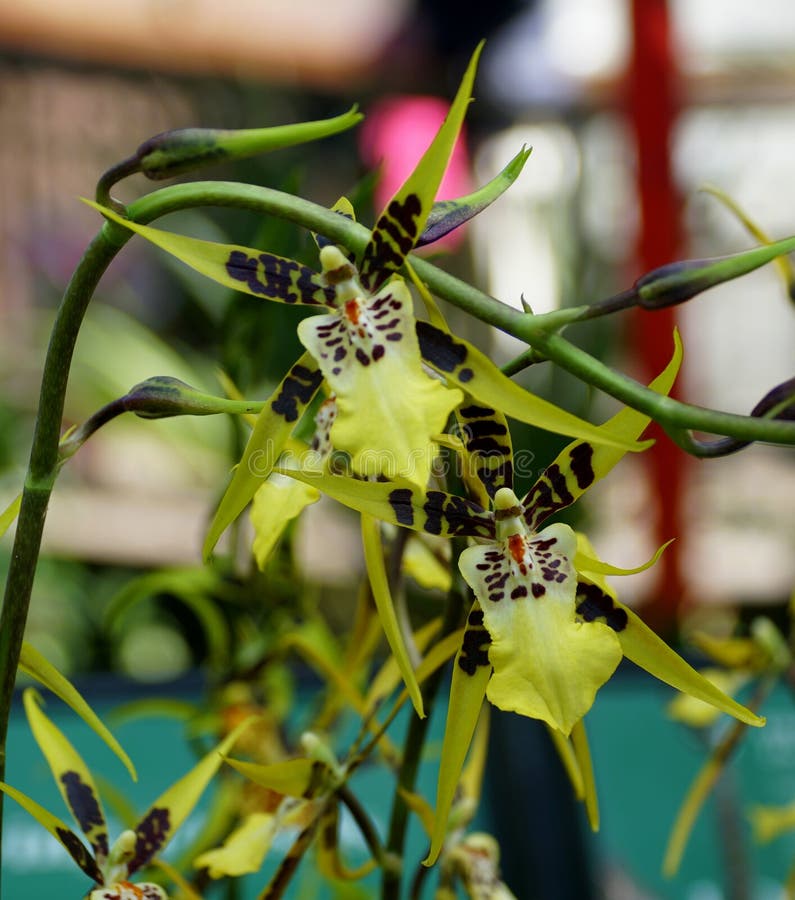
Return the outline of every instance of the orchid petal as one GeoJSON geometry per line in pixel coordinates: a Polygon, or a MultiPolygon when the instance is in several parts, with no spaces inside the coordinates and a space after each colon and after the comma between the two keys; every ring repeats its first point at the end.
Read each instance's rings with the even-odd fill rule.
{"type": "Polygon", "coordinates": [[[597,795],[591,756],[583,718],[574,724],[571,734],[571,740],[574,751],[583,780],[583,791],[586,810],[591,827],[594,832],[599,831],[599,813],[597,795]]]}
{"type": "Polygon", "coordinates": [[[298,758],[265,765],[247,762],[224,756],[224,761],[241,774],[256,784],[283,795],[307,800],[330,793],[336,785],[336,775],[326,763],[306,758],[298,758]]]}
{"type": "MultiPolygon", "coordinates": [[[[373,710],[381,700],[388,696],[394,691],[401,679],[402,673],[395,655],[391,655],[384,663],[381,668],[372,680],[367,695],[366,707],[373,710]]],[[[423,653],[431,641],[438,633],[441,623],[440,619],[436,618],[416,631],[413,637],[413,642],[418,653],[423,653]]]]}
{"type": "Polygon", "coordinates": [[[172,785],[154,802],[135,827],[136,842],[133,855],[128,864],[128,873],[132,873],[143,866],[170,841],[174,833],[193,810],[202,794],[222,763],[222,756],[231,749],[245,729],[251,725],[257,717],[249,716],[235,728],[187,774],[172,785]]]}
{"type": "Polygon", "coordinates": [[[566,737],[559,730],[544,723],[547,731],[553,743],[571,784],[576,798],[582,802],[585,798],[585,790],[583,778],[578,759],[573,746],[571,737],[566,737]]]}
{"type": "MultiPolygon", "coordinates": [[[[612,445],[598,440],[576,441],[568,445],[538,479],[523,500],[526,511],[525,518],[531,530],[535,530],[547,517],[572,504],[596,481],[602,478],[614,467],[637,440],[650,422],[650,417],[627,406],[596,429],[613,441],[612,445]]],[[[682,361],[682,344],[678,332],[674,331],[674,352],[670,362],[659,376],[650,383],[649,388],[660,394],[669,394],[682,361]]]]}
{"type": "Polygon", "coordinates": [[[476,602],[469,614],[467,625],[454,663],[445,730],[439,769],[434,820],[429,853],[423,864],[429,866],[435,863],[443,847],[447,831],[449,816],[464,766],[464,762],[476,728],[491,672],[491,667],[484,645],[488,645],[490,638],[483,625],[483,613],[476,602]]]}
{"type": "Polygon", "coordinates": [[[654,565],[668,546],[675,540],[671,539],[660,546],[650,559],[641,565],[631,568],[623,568],[611,565],[594,556],[586,554],[578,547],[574,560],[575,570],[589,578],[592,575],[618,575],[622,576],[636,574],[645,571],[654,565]]]}
{"type": "Polygon", "coordinates": [[[101,867],[108,856],[109,848],[107,825],[96,785],[87,766],[69,741],[40,708],[41,698],[36,689],[28,688],[23,692],[23,700],[27,717],[35,739],[46,759],[65,803],[92,847],[97,864],[101,867]]]}
{"type": "Polygon", "coordinates": [[[318,491],[304,484],[272,472],[267,481],[261,485],[254,496],[250,514],[250,518],[255,534],[253,545],[253,554],[259,570],[264,570],[273,550],[290,521],[296,518],[305,508],[318,500],[320,496],[318,491]]]}
{"type": "Polygon", "coordinates": [[[291,305],[328,306],[333,304],[334,292],[313,270],[293,260],[259,250],[238,245],[225,244],[193,238],[139,224],[91,201],[83,201],[115,223],[144,238],[199,273],[226,287],[264,299],[291,305]]]}
{"type": "Polygon", "coordinates": [[[455,411],[460,433],[466,450],[464,481],[471,489],[475,486],[475,498],[479,501],[483,499],[484,505],[502,487],[513,488],[513,452],[510,431],[504,415],[492,408],[480,405],[467,395],[464,403],[455,411]]]}
{"type": "Polygon", "coordinates": [[[19,669],[37,680],[67,704],[107,745],[121,761],[127,769],[133,781],[137,781],[137,773],[132,762],[117,740],[71,683],[32,646],[27,642],[23,642],[19,662],[19,669]]]}
{"type": "Polygon", "coordinates": [[[555,524],[532,536],[516,534],[500,544],[473,546],[462,552],[458,567],[480,601],[486,628],[491,638],[488,658],[495,670],[487,689],[488,699],[499,708],[542,720],[568,735],[576,722],[590,709],[598,689],[611,677],[621,658],[621,648],[614,632],[601,622],[583,623],[575,614],[576,574],[571,562],[576,548],[576,536],[567,525],[555,524]]]}
{"type": "Polygon", "coordinates": [[[761,844],[767,843],[777,838],[783,834],[795,828],[795,802],[783,806],[757,805],[751,808],[748,814],[751,824],[755,841],[761,844]]]}
{"type": "Polygon", "coordinates": [[[194,867],[199,868],[206,868],[211,878],[215,879],[226,876],[234,877],[255,872],[259,870],[271,846],[276,830],[276,818],[272,813],[254,812],[246,817],[240,826],[228,836],[221,847],[204,852],[194,860],[194,867]]]}
{"type": "Polygon", "coordinates": [[[436,201],[433,206],[426,222],[425,228],[415,246],[420,247],[438,240],[476,216],[502,195],[517,179],[533,149],[524,146],[503,169],[500,173],[476,191],[453,200],[436,201]]]}
{"type": "Polygon", "coordinates": [[[261,411],[243,454],[211,523],[203,547],[203,555],[207,559],[223,532],[240,514],[270,474],[290,434],[320,386],[322,376],[310,354],[306,353],[293,365],[261,411]]]}
{"type": "Polygon", "coordinates": [[[482,41],[473,53],[449,112],[433,141],[413,171],[378,218],[362,258],[361,271],[363,283],[373,292],[394,272],[400,268],[424,229],[437,192],[460,131],[471,96],[478,59],[483,45],[482,41]]]}
{"type": "MultiPolygon", "coordinates": [[[[333,447],[351,454],[353,471],[364,476],[405,477],[423,486],[427,483],[433,461],[438,452],[431,437],[443,431],[450,414],[463,398],[460,391],[446,387],[423,371],[414,325],[411,297],[403,280],[394,280],[373,297],[351,296],[336,313],[303,319],[298,326],[298,338],[317,361],[330,388],[337,398],[337,416],[330,431],[333,447]]],[[[337,259],[326,247],[324,262],[337,259]]]]}
{"type": "Polygon", "coordinates": [[[624,655],[653,676],[682,692],[711,705],[745,723],[757,727],[763,726],[766,720],[730,698],[694,669],[672,649],[631,610],[600,589],[597,585],[582,582],[578,585],[577,602],[577,613],[588,623],[603,622],[615,632],[624,655]]]}
{"type": "Polygon", "coordinates": [[[445,592],[449,590],[451,585],[451,576],[449,562],[446,556],[439,556],[444,552],[442,547],[438,556],[424,541],[420,536],[412,535],[407,542],[402,562],[402,570],[423,588],[429,590],[440,590],[445,592]]]}
{"type": "Polygon", "coordinates": [[[16,801],[21,806],[63,846],[82,871],[90,878],[99,884],[103,884],[103,876],[96,861],[77,835],[66,824],[30,798],[21,792],[7,784],[0,782],[0,790],[16,801]]]}
{"type": "Polygon", "coordinates": [[[617,448],[623,452],[644,450],[651,446],[649,442],[637,442],[612,433],[606,425],[595,426],[543,399],[525,390],[499,371],[485,354],[463,339],[450,335],[426,322],[418,321],[416,327],[421,354],[427,363],[471,395],[479,404],[500,410],[510,417],[553,432],[617,448]]]}
{"type": "Polygon", "coordinates": [[[385,636],[401,674],[416,712],[422,719],[425,715],[421,691],[417,682],[412,663],[395,609],[391,594],[385,566],[378,521],[365,513],[361,514],[361,526],[366,566],[375,604],[384,629],[385,636]]]}
{"type": "Polygon", "coordinates": [[[307,468],[295,469],[278,467],[280,472],[312,486],[349,507],[387,522],[435,535],[448,536],[470,536],[494,539],[494,516],[475,503],[442,491],[420,489],[416,484],[400,478],[386,482],[369,482],[330,473],[324,470],[307,468]]]}

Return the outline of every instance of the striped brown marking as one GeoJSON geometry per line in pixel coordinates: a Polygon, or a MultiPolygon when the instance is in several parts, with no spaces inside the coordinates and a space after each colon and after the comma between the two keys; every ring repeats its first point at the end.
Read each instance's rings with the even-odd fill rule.
{"type": "Polygon", "coordinates": [[[389,495],[388,499],[396,518],[397,524],[408,527],[412,527],[414,523],[414,511],[412,503],[413,493],[410,489],[403,488],[401,489],[394,489],[389,495]]]}
{"type": "Polygon", "coordinates": [[[458,409],[456,414],[460,427],[461,436],[475,467],[475,473],[488,494],[492,498],[501,487],[512,487],[513,479],[512,447],[510,434],[505,417],[494,409],[471,403],[458,409]]]}
{"type": "Polygon", "coordinates": [[[575,610],[585,622],[602,621],[616,632],[622,631],[628,626],[628,616],[625,610],[615,604],[613,599],[594,584],[578,580],[576,596],[577,605],[575,610]]]}
{"type": "Polygon", "coordinates": [[[524,518],[531,530],[536,531],[540,523],[554,513],[570,505],[575,499],[568,487],[565,476],[558,465],[554,463],[546,469],[530,490],[522,502],[525,509],[525,514],[524,518]]]}
{"type": "Polygon", "coordinates": [[[318,389],[323,379],[322,373],[317,369],[313,370],[299,363],[292,367],[283,381],[278,395],[271,403],[271,409],[288,422],[295,422],[303,410],[310,401],[318,389]]]}
{"type": "Polygon", "coordinates": [[[108,839],[105,830],[105,822],[96,796],[92,788],[81,779],[79,773],[72,771],[66,771],[61,775],[60,780],[64,787],[67,803],[83,833],[90,837],[91,843],[96,855],[106,857],[108,853],[108,839]],[[97,829],[103,829],[94,835],[90,833],[97,829]]]}
{"type": "Polygon", "coordinates": [[[424,321],[417,321],[415,325],[421,353],[424,359],[434,367],[447,374],[454,375],[458,370],[463,371],[463,367],[468,355],[468,349],[464,344],[456,340],[449,334],[424,321]]]}
{"type": "Polygon", "coordinates": [[[584,490],[591,486],[595,480],[595,474],[592,467],[593,449],[592,445],[586,442],[576,443],[569,453],[571,470],[577,480],[577,484],[580,490],[584,490]]]}
{"type": "Polygon", "coordinates": [[[479,608],[470,612],[462,640],[462,644],[457,658],[457,662],[462,671],[471,676],[475,674],[478,668],[491,665],[488,658],[488,647],[491,642],[491,637],[483,625],[483,612],[479,608]]]}
{"type": "Polygon", "coordinates": [[[477,504],[464,498],[438,491],[429,490],[426,495],[426,501],[422,508],[427,517],[423,527],[426,532],[437,535],[464,536],[495,537],[495,525],[493,515],[485,511],[477,504]]]}
{"type": "Polygon", "coordinates": [[[161,849],[170,837],[171,822],[169,809],[164,807],[153,807],[139,823],[135,829],[136,837],[136,844],[132,859],[128,864],[128,874],[131,874],[150,861],[155,854],[161,849]]]}
{"type": "Polygon", "coordinates": [[[327,285],[315,272],[293,260],[266,253],[250,255],[240,250],[232,250],[226,264],[226,271],[231,278],[245,284],[252,294],[272,300],[293,304],[321,306],[332,306],[336,295],[333,287],[327,285]]]}
{"type": "Polygon", "coordinates": [[[56,827],[55,831],[59,839],[75,862],[84,873],[98,884],[103,884],[103,876],[96,861],[88,849],[72,831],[66,828],[56,827]]]}
{"type": "Polygon", "coordinates": [[[419,234],[419,229],[417,220],[422,210],[420,198],[417,194],[411,193],[402,199],[394,198],[377,221],[363,256],[361,267],[362,282],[369,290],[374,291],[393,273],[401,267],[406,257],[413,247],[419,234]]]}

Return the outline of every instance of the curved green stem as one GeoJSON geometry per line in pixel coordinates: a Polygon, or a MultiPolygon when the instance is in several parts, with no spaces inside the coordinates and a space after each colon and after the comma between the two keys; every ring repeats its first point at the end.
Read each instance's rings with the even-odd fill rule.
{"type": "MultiPolygon", "coordinates": [[[[411,257],[412,266],[435,294],[468,313],[528,343],[535,351],[583,380],[626,404],[647,414],[667,428],[696,430],[746,441],[761,441],[791,445],[795,444],[795,422],[755,418],[708,409],[661,396],[633,379],[611,369],[555,332],[566,324],[580,319],[586,307],[578,307],[541,315],[533,315],[514,309],[420,258],[411,257]]],[[[371,235],[368,229],[312,202],[268,188],[224,182],[195,182],[161,189],[128,206],[128,216],[138,222],[146,223],[169,212],[190,206],[207,205],[243,207],[274,215],[318,232],[360,254],[371,235]]],[[[117,235],[122,229],[107,224],[117,235]]]]}
{"type": "MultiPolygon", "coordinates": [[[[14,685],[49,498],[55,481],[59,460],[59,440],[67,380],[76,338],[87,306],[101,276],[125,240],[125,235],[112,242],[104,233],[99,233],[89,246],[68,285],[52,331],[43,371],[39,408],[7,579],[0,623],[0,780],[5,780],[7,730],[14,685]]],[[[2,805],[0,805],[0,836],[2,832],[2,805]]]]}

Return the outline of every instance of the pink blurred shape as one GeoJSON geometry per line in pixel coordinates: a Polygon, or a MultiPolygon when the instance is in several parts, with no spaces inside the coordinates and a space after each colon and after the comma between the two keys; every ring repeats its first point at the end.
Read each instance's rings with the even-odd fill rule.
{"type": "MultiPolygon", "coordinates": [[[[376,210],[382,210],[411,173],[434,138],[449,109],[449,103],[439,98],[428,96],[397,96],[379,102],[369,110],[360,133],[360,153],[365,164],[372,168],[380,166],[381,176],[375,189],[374,198],[376,210]]],[[[453,199],[471,192],[470,165],[465,132],[462,128],[436,196],[436,200],[453,199]]],[[[432,252],[455,249],[464,237],[464,228],[458,228],[430,246],[432,252]]]]}

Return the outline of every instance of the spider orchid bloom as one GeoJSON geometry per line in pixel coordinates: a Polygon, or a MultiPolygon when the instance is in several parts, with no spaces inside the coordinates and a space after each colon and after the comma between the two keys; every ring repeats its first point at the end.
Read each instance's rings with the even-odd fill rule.
{"type": "MultiPolygon", "coordinates": [[[[553,732],[582,745],[584,738],[580,726],[600,687],[611,677],[623,654],[665,682],[754,726],[765,721],[731,699],[691,668],[630,610],[616,600],[604,580],[605,574],[628,574],[639,570],[622,570],[601,562],[567,525],[557,523],[541,528],[546,519],[574,502],[623,457],[624,449],[578,440],[566,447],[521,500],[512,491],[512,451],[505,419],[493,410],[470,403],[459,410],[481,495],[491,498],[491,511],[476,502],[435,490],[421,491],[407,481],[369,484],[316,471],[287,472],[358,510],[411,529],[449,536],[471,536],[477,542],[462,553],[458,565],[476,597],[455,663],[441,764],[435,830],[428,862],[433,862],[440,852],[447,816],[484,696],[498,707],[544,721],[553,732]]],[[[637,440],[650,419],[627,407],[601,426],[627,442],[637,440]]],[[[668,394],[681,362],[681,344],[677,335],[674,357],[649,388],[668,394]]],[[[586,757],[574,749],[581,764],[586,757]]]]}
{"type": "Polygon", "coordinates": [[[25,710],[34,737],[49,765],[64,801],[89,843],[90,850],[70,827],[26,795],[7,784],[0,782],[0,791],[11,797],[38,821],[66,850],[77,865],[98,887],[87,894],[87,900],[168,900],[165,890],[153,883],[130,883],[129,878],[153,859],[165,846],[192,810],[222,762],[221,754],[229,751],[252,719],[243,722],[187,774],[163,793],[149,809],[134,828],[122,832],[113,844],[109,843],[108,830],[98,791],[88,767],[68,740],[41,709],[41,697],[35,689],[27,688],[23,695],[25,710]]]}
{"type": "MultiPolygon", "coordinates": [[[[524,149],[482,193],[435,207],[434,198],[462,126],[481,46],[473,54],[446,120],[415,169],[378,218],[356,267],[338,247],[327,243],[321,250],[322,275],[292,260],[250,248],[198,240],[134,223],[109,209],[92,204],[110,221],[143,237],[214,281],[263,299],[308,306],[325,313],[301,321],[297,332],[307,351],[288,373],[266,404],[209,529],[203,552],[208,557],[224,529],[240,514],[272,469],[289,435],[324,380],[337,399],[338,413],[330,435],[335,449],[350,454],[354,472],[365,477],[402,477],[424,488],[436,453],[436,441],[452,411],[462,402],[464,389],[480,402],[498,407],[520,420],[573,437],[616,444],[616,438],[516,386],[474,347],[427,322],[415,322],[409,288],[397,274],[430,225],[433,241],[487,205],[516,178],[530,152],[524,149]],[[443,377],[433,377],[423,368],[424,360],[443,377]]],[[[624,449],[639,450],[644,446],[622,444],[624,449]]],[[[350,216],[349,204],[338,211],[350,216]]]]}

